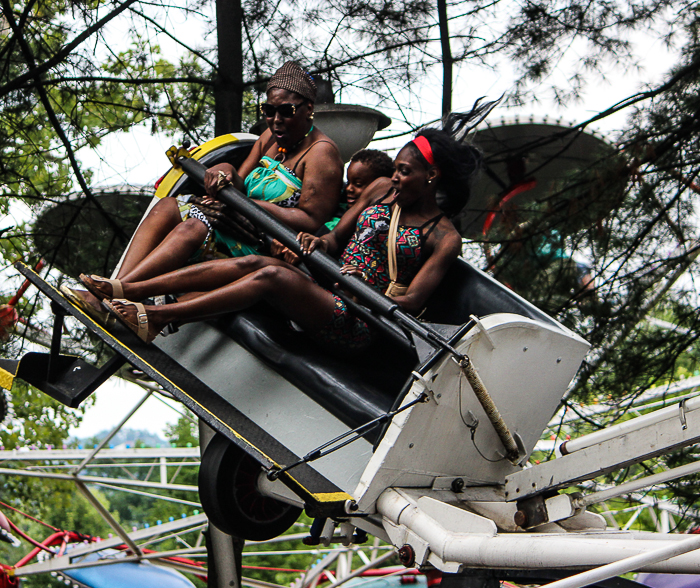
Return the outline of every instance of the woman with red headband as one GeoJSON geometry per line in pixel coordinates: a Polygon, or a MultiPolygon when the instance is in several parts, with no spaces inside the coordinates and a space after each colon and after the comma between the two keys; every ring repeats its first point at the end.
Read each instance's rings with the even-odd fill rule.
{"type": "MultiPolygon", "coordinates": [[[[359,275],[371,285],[387,295],[407,312],[418,313],[461,251],[461,237],[446,216],[459,212],[468,200],[470,185],[481,161],[478,151],[470,145],[455,139],[453,134],[464,131],[466,122],[474,116],[450,114],[444,130],[426,129],[401,149],[395,160],[395,172],[392,178],[378,178],[344,216],[332,232],[319,238],[307,233],[298,234],[303,255],[320,248],[331,254],[341,253],[342,273],[359,275]],[[441,193],[441,209],[437,202],[438,189],[441,193]]],[[[126,300],[113,299],[104,303],[112,313],[146,341],[150,341],[170,322],[190,322],[246,308],[263,299],[292,320],[322,344],[341,350],[358,350],[370,345],[373,329],[349,311],[343,301],[297,268],[279,260],[257,256],[250,257],[206,262],[151,279],[124,285],[124,297],[133,300],[174,292],[205,292],[186,301],[162,306],[146,306],[126,300]]],[[[99,282],[89,284],[94,294],[104,299],[109,298],[99,282]]]]}

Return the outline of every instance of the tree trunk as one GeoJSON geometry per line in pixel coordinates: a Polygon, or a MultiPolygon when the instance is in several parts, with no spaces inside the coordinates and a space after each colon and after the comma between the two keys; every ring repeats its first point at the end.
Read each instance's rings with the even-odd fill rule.
{"type": "Polygon", "coordinates": [[[242,22],[242,9],[240,0],[216,0],[217,35],[218,41],[218,71],[215,81],[214,89],[215,99],[215,132],[217,136],[228,133],[241,131],[242,121],[243,85],[242,22]]]}
{"type": "Polygon", "coordinates": [[[443,88],[442,115],[448,114],[452,109],[452,104],[451,100],[452,92],[452,72],[453,58],[451,54],[450,41],[448,25],[446,0],[437,0],[440,36],[442,53],[443,77],[443,88]]]}

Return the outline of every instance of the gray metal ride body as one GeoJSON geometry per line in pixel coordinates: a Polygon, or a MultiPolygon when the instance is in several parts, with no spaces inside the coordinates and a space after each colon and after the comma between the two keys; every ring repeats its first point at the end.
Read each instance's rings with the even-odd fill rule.
{"type": "MultiPolygon", "coordinates": [[[[68,405],[76,406],[124,362],[130,363],[187,406],[238,451],[255,460],[256,493],[301,508],[324,522],[315,539],[325,545],[337,540],[350,545],[360,528],[396,546],[405,565],[432,566],[449,574],[469,569],[527,570],[558,569],[576,571],[594,568],[595,581],[634,570],[700,573],[699,539],[672,535],[608,531],[603,517],[586,511],[586,507],[616,495],[699,471],[694,464],[587,496],[562,492],[579,482],[700,441],[700,401],[689,399],[676,408],[664,409],[567,443],[559,458],[532,466],[527,461],[589,349],[587,342],[485,274],[459,260],[427,307],[424,322],[412,317],[356,277],[340,275],[338,262],[318,250],[303,260],[310,270],[359,299],[366,316],[381,336],[369,371],[349,360],[335,360],[265,309],[182,326],[178,332],[147,346],[125,329],[103,330],[26,267],[18,269],[52,300],[57,317],[50,354],[29,354],[20,361],[0,360],[2,381],[21,377],[68,405]],[[63,315],[72,314],[116,352],[115,358],[98,370],[80,359],[59,354],[63,315]]],[[[220,192],[221,200],[295,251],[295,234],[230,186],[220,192]]],[[[196,183],[202,183],[205,166],[176,149],[172,160],[196,183]]],[[[579,575],[556,588],[577,588],[591,582],[593,576],[579,575]]],[[[183,174],[167,195],[176,195],[187,179],[183,174]]],[[[240,139],[252,146],[250,135],[240,139]]]]}

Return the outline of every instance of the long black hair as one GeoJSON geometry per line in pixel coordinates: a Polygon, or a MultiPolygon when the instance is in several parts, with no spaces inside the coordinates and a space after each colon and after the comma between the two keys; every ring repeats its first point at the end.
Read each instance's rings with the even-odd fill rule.
{"type": "MultiPolygon", "coordinates": [[[[437,187],[439,192],[438,205],[450,217],[454,216],[462,210],[470,198],[472,185],[482,165],[482,153],[468,141],[468,135],[490,112],[501,100],[481,104],[482,97],[475,102],[471,111],[467,113],[451,113],[442,118],[442,129],[424,128],[417,133],[417,137],[423,136],[427,139],[432,150],[435,166],[442,172],[437,187]]],[[[409,142],[412,152],[422,165],[429,169],[430,165],[413,142],[409,142]]]]}

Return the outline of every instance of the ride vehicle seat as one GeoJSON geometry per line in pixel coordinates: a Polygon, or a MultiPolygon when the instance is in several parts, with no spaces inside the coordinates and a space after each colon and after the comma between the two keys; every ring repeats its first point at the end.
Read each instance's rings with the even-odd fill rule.
{"type": "MultiPolygon", "coordinates": [[[[399,404],[409,387],[412,370],[420,371],[436,359],[436,354],[420,359],[417,349],[410,351],[379,335],[368,349],[349,357],[333,355],[302,333],[291,329],[287,321],[268,306],[259,305],[255,308],[226,316],[210,322],[274,370],[349,427],[356,428],[384,414],[399,404]]],[[[480,318],[497,313],[518,314],[544,323],[557,324],[550,317],[486,274],[474,268],[464,260],[458,259],[430,299],[421,319],[448,335],[460,337],[470,328],[471,314],[480,318]]],[[[370,442],[376,443],[382,430],[378,427],[362,435],[370,442]]]]}

